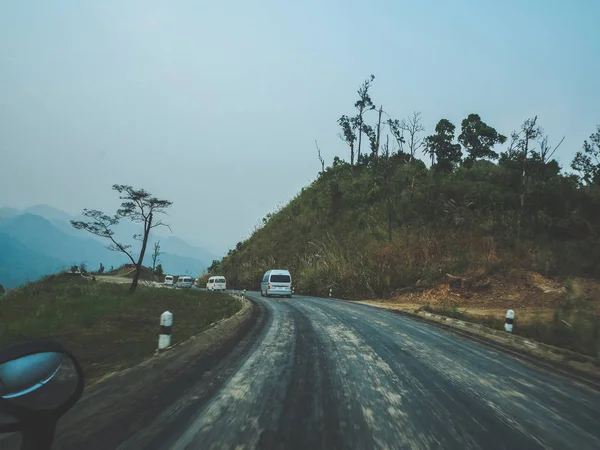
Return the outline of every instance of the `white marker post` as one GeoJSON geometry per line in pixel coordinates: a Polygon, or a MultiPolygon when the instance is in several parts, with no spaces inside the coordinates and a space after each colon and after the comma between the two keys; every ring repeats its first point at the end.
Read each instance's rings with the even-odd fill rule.
{"type": "Polygon", "coordinates": [[[246,297],[246,289],[244,289],[243,292],[243,297],[241,297],[245,299],[246,297]]]}
{"type": "Polygon", "coordinates": [[[170,311],[166,311],[161,314],[160,321],[160,326],[158,346],[158,350],[162,351],[171,345],[171,340],[172,329],[173,319],[173,315],[170,311]]]}
{"type": "Polygon", "coordinates": [[[330,288],[329,292],[329,296],[331,299],[332,295],[332,288],[330,288]]]}
{"type": "Polygon", "coordinates": [[[513,310],[507,310],[505,322],[505,331],[512,333],[513,329],[513,325],[514,321],[515,313],[513,310]]]}

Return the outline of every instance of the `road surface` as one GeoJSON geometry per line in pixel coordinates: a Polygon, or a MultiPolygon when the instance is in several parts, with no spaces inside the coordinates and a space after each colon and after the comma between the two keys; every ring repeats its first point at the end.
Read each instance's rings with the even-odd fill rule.
{"type": "MultiPolygon", "coordinates": [[[[292,299],[264,298],[252,293],[264,312],[261,326],[245,350],[236,352],[215,367],[176,385],[181,393],[164,400],[160,410],[135,413],[138,420],[116,416],[114,424],[67,446],[58,439],[56,448],[178,449],[427,449],[522,449],[551,448],[600,449],[600,393],[581,385],[576,385],[444,330],[365,305],[298,296],[292,299]]],[[[155,397],[163,394],[148,392],[155,397]]]]}

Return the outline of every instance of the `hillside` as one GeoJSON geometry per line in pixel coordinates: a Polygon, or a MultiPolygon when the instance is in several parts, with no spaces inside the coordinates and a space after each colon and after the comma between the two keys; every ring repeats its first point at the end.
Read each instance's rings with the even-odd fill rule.
{"type": "MultiPolygon", "coordinates": [[[[580,277],[600,279],[600,159],[594,162],[600,140],[600,129],[573,162],[582,177],[565,173],[548,154],[546,145],[523,138],[524,134],[515,133],[508,149],[498,155],[491,148],[503,140],[497,132],[473,114],[463,121],[460,143],[454,143],[454,125],[442,120],[433,134],[423,140],[435,163],[428,167],[411,152],[374,150],[351,165],[338,158],[286,206],[263,219],[263,225],[247,241],[238,243],[220,263],[212,266],[209,272],[225,274],[232,286],[256,289],[263,271],[269,268],[288,268],[294,273],[297,291],[322,295],[331,287],[340,298],[388,298],[408,289],[431,287],[451,275],[488,274],[507,275],[512,268],[533,271],[555,278],[580,277]],[[523,178],[523,160],[526,164],[523,178]]],[[[532,120],[523,124],[524,130],[532,120]]]]}
{"type": "Polygon", "coordinates": [[[84,278],[77,274],[63,273],[46,277],[13,290],[0,297],[0,309],[2,313],[0,324],[0,347],[17,342],[39,338],[52,339],[64,344],[77,356],[86,376],[86,383],[94,382],[103,376],[134,365],[153,354],[157,344],[157,323],[162,312],[166,310],[173,312],[176,322],[176,330],[173,334],[173,344],[184,341],[190,337],[205,330],[217,321],[234,314],[243,306],[236,298],[218,293],[206,292],[197,290],[163,289],[140,285],[134,294],[129,293],[127,284],[95,281],[84,278]]]}

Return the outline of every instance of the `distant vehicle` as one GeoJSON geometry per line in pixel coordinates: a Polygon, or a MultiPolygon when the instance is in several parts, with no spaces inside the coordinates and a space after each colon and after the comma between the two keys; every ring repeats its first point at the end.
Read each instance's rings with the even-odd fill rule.
{"type": "Polygon", "coordinates": [[[290,272],[286,270],[269,270],[264,275],[261,284],[261,295],[268,297],[272,295],[284,296],[292,299],[293,289],[292,280],[290,272]]]}
{"type": "Polygon", "coordinates": [[[171,285],[171,287],[174,283],[174,277],[172,276],[168,275],[165,277],[164,284],[167,285],[171,285]]]}
{"type": "Polygon", "coordinates": [[[214,276],[209,278],[206,285],[206,289],[210,291],[225,291],[226,289],[226,279],[222,276],[214,276]]]}
{"type": "Polygon", "coordinates": [[[185,288],[191,288],[193,285],[193,280],[191,277],[187,276],[179,276],[175,284],[176,287],[185,288]]]}

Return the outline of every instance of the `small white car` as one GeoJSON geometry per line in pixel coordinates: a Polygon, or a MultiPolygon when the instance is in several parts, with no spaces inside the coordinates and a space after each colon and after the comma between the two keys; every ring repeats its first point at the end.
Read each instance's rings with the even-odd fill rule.
{"type": "Polygon", "coordinates": [[[192,288],[193,284],[193,280],[191,277],[187,276],[179,276],[175,285],[176,287],[185,288],[192,288]]]}
{"type": "Polygon", "coordinates": [[[170,275],[166,275],[168,276],[165,276],[164,284],[170,286],[172,286],[174,283],[174,277],[170,275]]]}
{"type": "Polygon", "coordinates": [[[214,276],[209,278],[206,285],[206,289],[209,291],[223,291],[223,293],[226,289],[226,279],[222,276],[214,276]]]}

